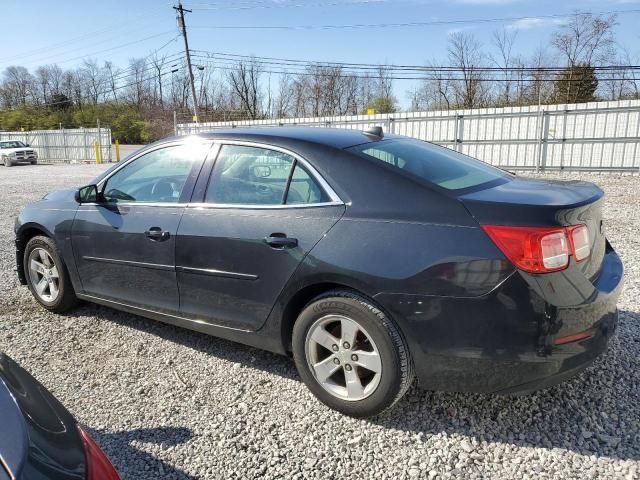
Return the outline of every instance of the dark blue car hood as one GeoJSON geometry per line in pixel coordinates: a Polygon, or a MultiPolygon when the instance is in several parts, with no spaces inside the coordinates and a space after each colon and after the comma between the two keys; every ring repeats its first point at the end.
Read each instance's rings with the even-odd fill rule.
{"type": "Polygon", "coordinates": [[[0,470],[5,469],[15,480],[43,480],[48,479],[73,480],[85,478],[85,460],[83,446],[77,430],[77,423],[68,411],[39,383],[27,372],[5,355],[0,353],[0,459],[2,463],[0,470]]]}

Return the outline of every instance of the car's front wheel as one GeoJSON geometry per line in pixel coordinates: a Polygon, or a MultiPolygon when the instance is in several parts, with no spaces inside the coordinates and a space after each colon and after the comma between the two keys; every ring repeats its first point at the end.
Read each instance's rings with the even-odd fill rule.
{"type": "Polygon", "coordinates": [[[295,363],[302,378],[314,395],[325,404],[345,414],[356,417],[366,417],[376,415],[395,404],[406,392],[414,378],[412,363],[407,345],[396,324],[366,298],[349,291],[335,290],[317,297],[304,308],[294,325],[292,346],[295,363]]]}
{"type": "Polygon", "coordinates": [[[28,286],[36,300],[48,310],[58,313],[64,312],[73,306],[76,301],[76,296],[68,275],[66,267],[63,261],[56,251],[55,243],[50,238],[43,236],[35,236],[26,244],[23,267],[28,281],[28,286]]]}
{"type": "Polygon", "coordinates": [[[5,156],[4,158],[3,156],[3,163],[5,167],[11,167],[13,165],[9,157],[5,156]]]}

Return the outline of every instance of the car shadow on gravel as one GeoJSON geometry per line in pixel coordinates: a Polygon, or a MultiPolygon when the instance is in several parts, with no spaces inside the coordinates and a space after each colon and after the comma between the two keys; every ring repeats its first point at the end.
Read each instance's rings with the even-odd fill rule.
{"type": "Polygon", "coordinates": [[[147,333],[155,335],[163,339],[231,362],[235,362],[289,379],[300,380],[293,362],[288,357],[202,333],[179,327],[125,312],[94,304],[84,304],[65,315],[70,316],[93,316],[147,333]]]}
{"type": "MultiPolygon", "coordinates": [[[[592,455],[623,459],[640,460],[640,365],[626,365],[626,369],[620,369],[620,362],[639,361],[621,340],[620,333],[613,340],[607,353],[578,376],[562,384],[524,396],[507,396],[488,394],[468,394],[424,391],[415,387],[393,408],[376,418],[362,421],[374,423],[386,428],[412,432],[425,441],[431,436],[443,433],[466,437],[472,450],[477,442],[501,443],[526,447],[567,449],[583,455],[592,455]]],[[[210,355],[301,382],[292,360],[286,357],[226,340],[100,306],[92,305],[76,309],[71,315],[95,315],[102,319],[140,330],[210,355]]],[[[630,323],[640,323],[640,313],[624,311],[620,314],[630,323]]],[[[626,332],[625,341],[640,342],[631,332],[626,332]]]]}
{"type": "Polygon", "coordinates": [[[157,478],[176,480],[190,480],[196,478],[174,467],[151,454],[133,445],[135,443],[150,443],[158,446],[164,450],[184,443],[190,440],[193,435],[190,429],[178,427],[161,427],[157,428],[146,428],[109,433],[87,428],[89,434],[95,439],[110,459],[118,459],[117,463],[113,463],[123,479],[131,479],[151,476],[157,478]]]}
{"type": "MultiPolygon", "coordinates": [[[[500,443],[526,447],[566,449],[585,456],[607,457],[625,460],[640,460],[640,361],[636,354],[640,341],[631,328],[623,328],[613,339],[607,352],[584,371],[574,378],[558,385],[526,395],[468,394],[424,391],[415,387],[392,409],[374,419],[373,423],[389,428],[412,432],[425,441],[432,435],[443,434],[466,437],[466,450],[472,452],[476,443],[500,443]]],[[[621,310],[620,314],[629,327],[640,323],[640,313],[621,310]]]]}

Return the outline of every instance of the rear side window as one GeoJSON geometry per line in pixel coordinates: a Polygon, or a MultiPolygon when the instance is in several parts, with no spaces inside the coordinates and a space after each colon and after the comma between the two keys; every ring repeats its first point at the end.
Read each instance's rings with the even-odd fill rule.
{"type": "Polygon", "coordinates": [[[295,157],[282,152],[258,147],[235,145],[223,145],[215,162],[205,199],[206,203],[241,205],[284,205],[321,203],[327,201],[327,196],[317,183],[299,163],[295,157]]]}
{"type": "Polygon", "coordinates": [[[478,186],[508,176],[506,172],[475,159],[449,149],[417,140],[407,139],[389,140],[361,145],[349,148],[348,150],[378,161],[384,162],[405,172],[416,176],[449,190],[459,190],[478,186]]]}
{"type": "Polygon", "coordinates": [[[298,204],[319,203],[327,201],[327,199],[322,190],[317,183],[301,165],[296,164],[291,180],[287,194],[286,204],[298,204]]]}

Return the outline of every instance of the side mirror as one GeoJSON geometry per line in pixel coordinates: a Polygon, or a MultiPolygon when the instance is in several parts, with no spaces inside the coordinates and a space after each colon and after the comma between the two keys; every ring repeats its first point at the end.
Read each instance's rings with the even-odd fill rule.
{"type": "Polygon", "coordinates": [[[27,147],[30,147],[30,144],[28,143],[24,145],[27,147]]]}
{"type": "Polygon", "coordinates": [[[98,201],[98,189],[96,184],[92,184],[81,187],[76,191],[75,196],[75,200],[79,203],[89,203],[98,201]]]}
{"type": "Polygon", "coordinates": [[[253,175],[257,178],[266,178],[271,176],[271,169],[269,166],[265,165],[257,165],[253,167],[253,175]]]}

